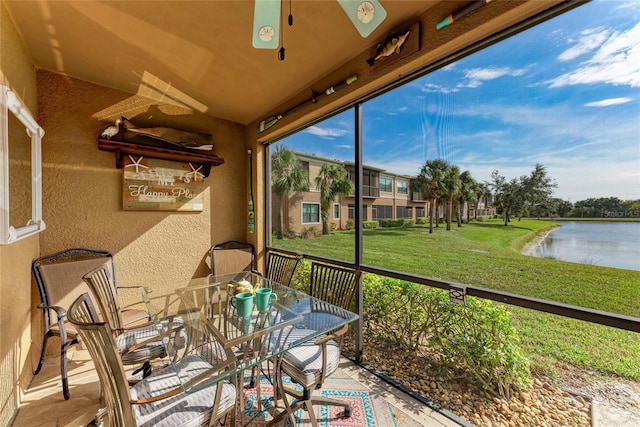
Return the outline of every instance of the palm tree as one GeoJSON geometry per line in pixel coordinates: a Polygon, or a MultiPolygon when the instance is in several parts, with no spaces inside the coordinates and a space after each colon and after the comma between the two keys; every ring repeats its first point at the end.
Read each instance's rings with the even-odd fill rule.
{"type": "MultiPolygon", "coordinates": [[[[457,217],[457,226],[460,227],[462,226],[462,219],[464,207],[465,203],[469,203],[475,199],[475,194],[476,182],[471,175],[470,171],[466,170],[459,175],[459,180],[460,184],[457,199],[458,205],[456,219],[457,217]]],[[[467,215],[467,220],[469,220],[469,215],[467,215]]]]}
{"type": "Polygon", "coordinates": [[[271,175],[272,192],[278,195],[280,201],[277,220],[276,238],[283,239],[284,223],[283,217],[284,207],[289,201],[289,196],[291,192],[308,191],[309,185],[308,171],[304,169],[294,152],[282,146],[277,146],[272,157],[272,171],[271,175]]]}
{"type": "Polygon", "coordinates": [[[457,195],[460,190],[460,172],[457,166],[448,164],[443,180],[441,182],[441,194],[446,197],[446,230],[451,230],[451,225],[453,209],[453,201],[457,196],[457,195]]]}
{"type": "Polygon", "coordinates": [[[482,198],[491,195],[488,183],[484,182],[480,183],[476,181],[475,189],[474,187],[475,200],[474,219],[477,220],[477,214],[480,202],[482,198]]]}
{"type": "Polygon", "coordinates": [[[320,205],[322,221],[322,234],[329,234],[329,214],[332,203],[337,195],[342,195],[346,196],[352,192],[354,188],[353,182],[347,178],[347,170],[341,165],[330,163],[324,163],[321,167],[317,177],[315,179],[315,185],[320,191],[320,205]]]}
{"type": "Polygon", "coordinates": [[[419,174],[412,183],[414,191],[418,191],[427,196],[429,203],[430,212],[429,217],[429,233],[433,233],[433,221],[437,214],[437,202],[440,196],[440,184],[444,177],[449,164],[445,161],[441,159],[433,159],[425,162],[421,169],[419,174]]]}

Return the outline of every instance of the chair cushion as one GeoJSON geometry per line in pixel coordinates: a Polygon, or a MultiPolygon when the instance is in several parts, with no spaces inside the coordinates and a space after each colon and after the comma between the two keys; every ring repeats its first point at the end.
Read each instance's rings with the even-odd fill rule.
{"type": "MultiPolygon", "coordinates": [[[[212,405],[214,404],[215,394],[219,386],[223,386],[221,401],[217,413],[222,412],[235,404],[236,396],[236,388],[226,380],[214,385],[190,394],[182,393],[170,398],[150,403],[133,405],[134,413],[138,427],[174,427],[199,426],[207,423],[211,416],[212,405]]],[[[173,367],[169,366],[163,370],[155,372],[131,388],[131,399],[143,399],[166,392],[180,386],[179,379],[173,367]]],[[[195,376],[213,367],[194,354],[184,358],[178,364],[195,376]]]]}
{"type": "MultiPolygon", "coordinates": [[[[165,348],[161,340],[155,325],[153,324],[127,330],[117,336],[116,341],[117,348],[119,353],[123,353],[128,349],[137,344],[157,336],[157,341],[150,342],[141,347],[122,355],[122,360],[123,364],[134,364],[160,357],[164,357],[165,353],[165,348]]],[[[175,317],[171,326],[179,331],[179,339],[175,339],[175,334],[171,334],[176,347],[182,347],[184,344],[184,340],[186,332],[181,327],[184,323],[181,317],[175,317]]],[[[161,321],[168,326],[168,320],[161,321]]]]}
{"type": "MultiPolygon", "coordinates": [[[[312,343],[306,343],[290,349],[285,352],[283,358],[283,369],[292,379],[292,380],[306,388],[312,386],[320,381],[322,374],[322,346],[316,345],[312,343]]],[[[327,360],[327,364],[325,376],[327,376],[334,372],[338,367],[340,362],[340,346],[333,340],[326,342],[327,360]]],[[[300,329],[301,330],[295,330],[289,335],[288,340],[296,340],[302,337],[305,333],[308,335],[316,331],[300,329]]]]}

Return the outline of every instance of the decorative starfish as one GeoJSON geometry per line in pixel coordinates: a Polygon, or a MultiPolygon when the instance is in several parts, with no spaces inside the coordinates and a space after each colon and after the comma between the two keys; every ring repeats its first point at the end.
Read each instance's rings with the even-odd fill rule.
{"type": "Polygon", "coordinates": [[[194,182],[197,181],[198,177],[199,176],[203,178],[204,178],[204,174],[200,172],[198,172],[202,169],[202,165],[200,165],[196,170],[194,167],[190,162],[189,165],[190,166],[192,171],[185,174],[184,173],[185,182],[190,182],[190,178],[193,177],[194,182]]]}
{"type": "Polygon", "coordinates": [[[128,156],[132,162],[132,164],[125,165],[125,169],[127,167],[135,167],[135,173],[140,173],[139,168],[143,168],[148,169],[148,167],[147,166],[140,163],[143,159],[143,156],[139,157],[140,158],[136,161],[131,155],[128,155],[128,156]]]}

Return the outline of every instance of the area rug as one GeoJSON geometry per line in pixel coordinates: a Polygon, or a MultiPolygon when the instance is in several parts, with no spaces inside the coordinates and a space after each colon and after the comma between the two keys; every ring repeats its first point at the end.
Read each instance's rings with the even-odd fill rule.
{"type": "MultiPolygon", "coordinates": [[[[348,401],[352,409],[352,414],[349,418],[345,418],[343,408],[317,404],[314,408],[318,422],[321,427],[420,427],[421,424],[365,386],[349,376],[342,370],[338,368],[325,382],[322,389],[314,391],[325,396],[348,401]]],[[[258,412],[257,389],[245,385],[244,394],[243,417],[238,409],[236,425],[265,426],[270,419],[273,412],[273,393],[272,386],[267,377],[263,375],[260,382],[260,396],[262,411],[258,412]]],[[[292,426],[290,421],[280,424],[288,427],[307,426],[312,425],[305,410],[300,409],[295,414],[296,426],[292,426]]],[[[300,391],[301,387],[291,382],[286,376],[283,380],[286,387],[292,387],[300,391]]],[[[228,419],[226,427],[231,427],[228,419]]],[[[278,411],[284,409],[279,406],[278,411]]]]}

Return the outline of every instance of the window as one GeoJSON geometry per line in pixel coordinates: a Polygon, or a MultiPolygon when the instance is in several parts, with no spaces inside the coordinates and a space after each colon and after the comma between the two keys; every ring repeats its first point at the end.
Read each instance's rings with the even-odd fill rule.
{"type": "Polygon", "coordinates": [[[337,204],[337,203],[333,205],[333,219],[335,220],[339,220],[340,218],[340,204],[337,204]]]}
{"type": "MultiPolygon", "coordinates": [[[[355,123],[353,117],[362,117],[362,132],[350,139],[337,137],[320,141],[320,135],[340,135],[342,123],[335,121],[314,125],[314,144],[309,150],[323,149],[325,158],[339,158],[343,147],[361,145],[363,175],[361,194],[366,198],[387,184],[379,175],[415,177],[427,160],[443,160],[460,168],[460,173],[469,170],[476,183],[491,182],[494,169],[509,183],[529,176],[536,161],[549,168],[549,176],[558,184],[549,201],[568,205],[569,212],[591,216],[606,212],[638,212],[637,167],[640,161],[637,140],[640,130],[638,107],[640,70],[632,59],[640,15],[639,8],[610,8],[611,3],[595,0],[541,23],[527,22],[515,27],[528,29],[489,46],[472,46],[474,54],[456,53],[455,62],[364,101],[344,116],[345,122],[355,123]],[[630,209],[597,209],[593,202],[618,198],[630,209]],[[378,170],[378,179],[372,182],[366,168],[378,170]]],[[[565,317],[551,320],[547,328],[546,314],[538,317],[526,307],[526,301],[555,301],[544,309],[564,316],[565,305],[587,307],[579,312],[592,319],[593,309],[635,317],[640,315],[638,302],[630,297],[637,290],[637,271],[624,272],[606,291],[606,298],[591,284],[610,274],[612,267],[601,273],[597,264],[610,252],[608,248],[583,257],[589,267],[564,262],[561,267],[557,256],[529,260],[520,254],[494,253],[492,238],[516,231],[526,234],[523,223],[544,227],[535,215],[545,216],[543,209],[554,204],[527,204],[523,219],[515,218],[504,224],[504,197],[481,195],[477,221],[462,222],[460,228],[444,223],[446,203],[438,203],[431,222],[413,227],[360,230],[363,245],[354,245],[354,258],[362,261],[363,269],[377,269],[390,277],[409,276],[443,284],[456,283],[483,291],[487,298],[499,301],[504,292],[518,295],[507,304],[526,340],[539,343],[542,353],[532,348],[533,360],[551,362],[544,342],[556,343],[575,333],[572,345],[577,351],[559,351],[557,357],[563,364],[579,353],[580,364],[597,371],[600,362],[622,362],[619,343],[636,342],[638,337],[590,324],[574,328],[576,320],[565,317]],[[618,337],[597,356],[585,363],[589,343],[606,334],[618,337]],[[464,234],[474,237],[474,246],[455,241],[464,234]],[[492,268],[508,262],[519,270],[515,276],[512,269],[492,268]],[[413,252],[404,233],[418,242],[413,252]],[[423,255],[429,254],[429,266],[423,255]]],[[[338,231],[320,246],[306,241],[287,242],[292,249],[318,256],[345,259],[345,249],[335,242],[347,241],[353,231],[338,231]]],[[[433,205],[422,203],[415,210],[416,217],[426,217],[433,205]]],[[[375,219],[386,216],[385,207],[376,204],[370,209],[375,219]]],[[[404,188],[394,182],[396,197],[407,204],[404,188]]],[[[394,208],[397,217],[409,217],[409,208],[394,208]]],[[[353,220],[356,200],[350,198],[349,218],[353,220]]],[[[632,259],[634,270],[640,270],[637,253],[632,259]]],[[[598,226],[595,221],[575,221],[585,226],[598,226]]],[[[477,198],[461,209],[466,214],[477,198]]],[[[568,229],[565,222],[557,230],[568,229]]],[[[632,228],[634,223],[619,223],[632,228]]]]}
{"type": "Polygon", "coordinates": [[[320,203],[302,203],[302,224],[316,224],[320,223],[320,203]]]}
{"type": "Polygon", "coordinates": [[[394,218],[393,217],[393,207],[391,206],[377,205],[373,205],[372,210],[373,210],[372,217],[373,220],[390,219],[394,218]]]}
{"type": "Polygon", "coordinates": [[[403,181],[399,180],[397,182],[397,193],[400,194],[408,194],[408,185],[407,181],[403,181]]]}
{"type": "Polygon", "coordinates": [[[391,192],[393,191],[392,186],[392,178],[380,177],[380,191],[383,192],[391,192]]]}
{"type": "Polygon", "coordinates": [[[397,206],[396,209],[396,218],[401,219],[409,219],[413,217],[412,212],[413,214],[413,208],[411,207],[401,206],[397,206]]]}
{"type": "MultiPolygon", "coordinates": [[[[355,219],[355,205],[353,204],[349,204],[348,207],[348,219],[355,219]]],[[[363,220],[367,220],[367,208],[366,204],[363,204],[362,210],[363,220]]]]}
{"type": "MultiPolygon", "coordinates": [[[[606,1],[592,1],[569,10],[543,22],[533,20],[520,27],[527,30],[509,36],[505,33],[495,44],[473,46],[467,51],[451,54],[452,63],[370,97],[357,106],[362,118],[360,138],[356,139],[354,109],[348,109],[276,142],[296,148],[302,144],[305,152],[346,162],[353,172],[356,161],[353,147],[361,141],[362,169],[361,193],[370,207],[369,217],[384,218],[388,210],[375,199],[381,190],[388,196],[390,177],[393,193],[406,204],[408,195],[422,193],[422,200],[426,199],[428,189],[412,192],[410,183],[428,160],[441,160],[458,167],[461,173],[468,170],[476,184],[492,183],[492,172],[496,170],[509,183],[530,175],[537,161],[547,168],[549,177],[557,184],[546,204],[523,199],[522,214],[534,218],[553,215],[545,210],[561,204],[569,206],[565,217],[602,215],[606,212],[638,212],[637,166],[640,161],[637,140],[640,129],[638,118],[639,71],[632,54],[637,47],[634,36],[640,19],[639,9],[611,8],[606,1]],[[618,199],[629,209],[597,207],[583,202],[618,199]],[[563,156],[552,155],[561,151],[563,156]]],[[[510,288],[508,279],[502,284],[479,275],[469,275],[466,285],[540,297],[602,310],[602,301],[586,297],[577,300],[574,289],[542,295],[538,289],[510,288]]],[[[505,197],[483,193],[476,210],[474,198],[463,207],[462,231],[486,225],[489,220],[499,223],[505,210],[505,197]],[[471,208],[478,214],[478,221],[465,222],[471,208]]],[[[384,232],[363,234],[360,257],[364,265],[394,269],[376,255],[384,232]]],[[[424,264],[404,262],[400,268],[406,273],[455,281],[455,274],[424,269],[424,264]]],[[[400,218],[427,217],[429,204],[421,203],[415,210],[393,206],[393,215],[400,218]]],[[[432,227],[439,228],[445,217],[446,203],[438,203],[432,227]]],[[[638,311],[620,301],[620,308],[604,307],[605,311],[621,310],[621,314],[638,316],[638,311]]],[[[336,246],[327,244],[318,255],[339,256],[336,246]]],[[[452,242],[455,232],[441,227],[442,236],[452,242]]],[[[355,199],[350,197],[347,217],[353,220],[355,199]]],[[[474,252],[465,256],[492,257],[492,252],[474,252]]],[[[584,262],[598,263],[593,256],[583,256],[584,262]]],[[[573,280],[571,284],[578,288],[586,284],[573,280]]],[[[517,223],[513,217],[507,225],[515,227],[517,223]]],[[[636,255],[633,268],[640,271],[636,255]]],[[[599,251],[599,258],[609,251],[599,251]]]]}

